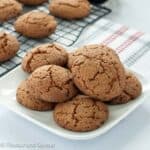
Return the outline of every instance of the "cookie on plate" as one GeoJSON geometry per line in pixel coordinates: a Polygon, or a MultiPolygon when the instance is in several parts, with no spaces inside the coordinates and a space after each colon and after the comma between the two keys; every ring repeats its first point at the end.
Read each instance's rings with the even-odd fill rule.
{"type": "Polygon", "coordinates": [[[22,63],[22,67],[24,71],[30,73],[34,71],[37,68],[44,65],[50,65],[52,64],[61,66],[65,66],[67,64],[68,56],[68,55],[65,49],[59,45],[55,43],[53,44],[43,44],[36,47],[32,49],[28,52],[27,53],[23,59],[22,63]]]}
{"type": "Polygon", "coordinates": [[[139,96],[141,95],[142,91],[142,86],[138,78],[131,72],[127,71],[126,74],[126,85],[123,91],[120,96],[117,97],[112,99],[109,103],[110,104],[116,105],[117,104],[124,104],[129,102],[133,100],[139,96]]]}
{"type": "Polygon", "coordinates": [[[8,20],[19,15],[22,11],[22,5],[18,2],[15,0],[0,0],[0,22],[3,22],[8,20]]]}
{"type": "Polygon", "coordinates": [[[19,0],[20,2],[26,5],[39,5],[43,3],[49,1],[47,0],[19,0]]]}
{"type": "Polygon", "coordinates": [[[61,102],[66,101],[70,99],[75,96],[76,96],[77,92],[78,92],[72,80],[72,75],[70,71],[69,70],[59,66],[53,65],[47,65],[38,68],[31,74],[27,80],[27,85],[30,92],[31,90],[31,94],[34,98],[39,99],[50,102],[61,102]]]}
{"type": "Polygon", "coordinates": [[[55,31],[57,24],[54,17],[49,15],[48,14],[43,12],[38,12],[33,11],[29,12],[21,16],[17,19],[15,23],[15,27],[16,31],[20,33],[25,36],[33,38],[42,38],[46,37],[50,35],[55,31]]]}
{"type": "Polygon", "coordinates": [[[83,18],[89,15],[90,11],[90,2],[89,4],[88,0],[53,0],[50,2],[49,9],[51,14],[58,17],[66,19],[78,19],[83,18]]]}
{"type": "Polygon", "coordinates": [[[110,48],[103,45],[97,45],[99,44],[95,45],[90,45],[79,48],[78,50],[69,56],[69,66],[71,69],[74,78],[74,82],[79,89],[85,94],[99,100],[104,101],[109,101],[113,98],[120,95],[123,90],[125,86],[125,71],[123,66],[119,58],[115,52],[110,48]]]}
{"type": "Polygon", "coordinates": [[[78,95],[70,101],[58,104],[56,106],[54,110],[54,119],[58,125],[59,125],[64,128],[74,131],[79,131],[81,132],[90,131],[98,128],[104,124],[108,118],[109,114],[109,111],[107,105],[99,101],[94,100],[91,98],[87,96],[82,95],[78,95]]]}
{"type": "Polygon", "coordinates": [[[30,96],[30,94],[29,90],[28,90],[26,85],[26,81],[22,81],[17,90],[16,97],[18,102],[24,106],[30,109],[39,111],[43,111],[52,110],[54,106],[54,104],[52,103],[46,102],[38,99],[34,99],[34,98],[30,96]]]}
{"type": "Polygon", "coordinates": [[[0,32],[0,62],[6,61],[7,60],[15,56],[17,52],[19,49],[20,45],[17,39],[12,35],[4,32],[0,32]]]}

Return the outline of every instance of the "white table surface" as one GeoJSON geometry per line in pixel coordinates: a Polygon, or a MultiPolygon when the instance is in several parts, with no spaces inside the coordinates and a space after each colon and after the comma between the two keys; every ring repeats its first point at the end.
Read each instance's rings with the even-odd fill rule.
{"type": "MultiPolygon", "coordinates": [[[[27,149],[36,150],[41,149],[36,147],[38,145],[44,145],[48,144],[52,147],[43,149],[58,150],[76,150],[80,149],[85,150],[113,150],[111,149],[120,150],[150,150],[150,141],[149,143],[150,135],[150,101],[145,101],[140,107],[124,120],[120,123],[114,128],[104,135],[95,139],[86,141],[73,141],[64,139],[54,135],[42,129],[20,117],[0,105],[0,149],[18,149],[12,146],[22,146],[25,144],[24,148],[17,148],[21,150],[27,149]],[[29,144],[32,144],[29,149],[29,144]]],[[[122,23],[141,30],[146,32],[150,32],[150,20],[149,22],[150,14],[150,0],[117,0],[113,4],[113,10],[112,14],[111,14],[106,17],[116,22],[122,23]]]]}

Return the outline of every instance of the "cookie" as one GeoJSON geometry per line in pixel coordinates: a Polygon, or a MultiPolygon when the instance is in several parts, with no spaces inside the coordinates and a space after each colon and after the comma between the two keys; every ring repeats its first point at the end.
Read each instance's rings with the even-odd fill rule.
{"type": "Polygon", "coordinates": [[[23,59],[22,63],[22,67],[24,71],[29,73],[34,71],[37,68],[44,65],[48,65],[52,64],[56,65],[65,66],[67,63],[68,55],[65,49],[57,44],[43,44],[41,45],[36,47],[32,49],[28,52],[27,53],[23,59]]]}
{"type": "Polygon", "coordinates": [[[10,34],[4,32],[0,32],[0,62],[6,61],[7,60],[15,56],[17,52],[19,49],[20,45],[17,39],[15,38],[17,37],[15,37],[10,34]]]}
{"type": "Polygon", "coordinates": [[[0,22],[3,22],[8,20],[19,15],[22,11],[22,5],[18,2],[15,0],[0,0],[0,22]]]}
{"type": "Polygon", "coordinates": [[[18,88],[17,91],[16,97],[18,102],[24,106],[30,109],[39,111],[43,111],[52,110],[54,106],[54,104],[52,103],[46,102],[38,99],[34,99],[34,98],[30,96],[30,94],[29,90],[28,90],[26,85],[26,81],[25,81],[21,82],[21,83],[18,88]]]}
{"type": "Polygon", "coordinates": [[[90,11],[90,3],[86,0],[53,0],[50,2],[49,9],[51,14],[58,17],[66,19],[80,19],[85,17],[89,15],[90,11]]]}
{"type": "Polygon", "coordinates": [[[34,5],[32,6],[36,5],[39,5],[43,3],[49,1],[47,0],[19,0],[20,2],[26,5],[34,5]]]}
{"type": "Polygon", "coordinates": [[[24,35],[25,36],[33,38],[42,38],[46,37],[50,35],[55,31],[57,24],[53,16],[47,15],[49,14],[42,12],[38,12],[33,11],[29,12],[21,16],[17,19],[15,23],[15,27],[16,31],[24,35]]]}
{"type": "Polygon", "coordinates": [[[109,111],[107,105],[99,101],[96,101],[91,98],[87,96],[81,95],[78,96],[74,98],[70,101],[58,104],[56,106],[54,110],[54,119],[58,125],[59,125],[64,128],[74,131],[79,131],[81,132],[90,131],[98,128],[104,124],[108,118],[109,114],[109,111]]]}
{"type": "Polygon", "coordinates": [[[77,92],[77,90],[72,80],[72,75],[69,70],[59,66],[53,65],[47,65],[36,69],[29,77],[27,81],[27,85],[29,89],[30,92],[31,90],[31,95],[37,99],[39,99],[50,102],[61,102],[66,101],[70,99],[75,96],[76,96],[77,92]]]}
{"type": "Polygon", "coordinates": [[[74,82],[79,89],[85,94],[99,100],[104,101],[109,101],[113,98],[119,96],[123,90],[125,86],[125,73],[124,68],[119,58],[115,52],[110,48],[103,45],[97,45],[91,45],[85,46],[80,48],[70,56],[69,55],[69,59],[73,59],[68,61],[71,63],[69,65],[71,69],[74,78],[74,82]]]}
{"type": "Polygon", "coordinates": [[[116,105],[117,104],[124,104],[129,102],[133,100],[139,96],[141,95],[142,91],[142,86],[140,82],[136,76],[132,73],[128,71],[126,73],[126,85],[123,91],[120,96],[117,97],[111,100],[109,103],[110,104],[116,105]]]}

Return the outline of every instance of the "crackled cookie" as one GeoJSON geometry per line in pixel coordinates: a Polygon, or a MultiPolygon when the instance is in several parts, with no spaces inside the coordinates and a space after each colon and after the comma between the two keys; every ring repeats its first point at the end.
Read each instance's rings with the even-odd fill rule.
{"type": "Polygon", "coordinates": [[[55,120],[57,124],[64,128],[75,131],[90,131],[95,129],[103,125],[106,120],[108,119],[109,113],[108,106],[103,103],[99,101],[94,100],[91,98],[87,96],[82,95],[78,95],[70,101],[58,104],[56,106],[54,110],[54,120],[55,120]]]}
{"type": "Polygon", "coordinates": [[[53,0],[50,2],[49,9],[51,14],[58,17],[66,19],[78,19],[88,16],[90,12],[90,3],[86,0],[53,0]]]}
{"type": "Polygon", "coordinates": [[[16,31],[24,35],[25,36],[33,38],[41,38],[46,37],[50,35],[55,31],[57,24],[53,16],[47,15],[49,14],[42,12],[38,12],[33,11],[29,12],[21,16],[17,19],[15,23],[15,27],[16,31]]]}
{"type": "Polygon", "coordinates": [[[128,71],[126,73],[126,81],[125,83],[126,85],[123,91],[120,96],[117,97],[112,99],[109,103],[110,104],[114,104],[112,105],[119,104],[123,104],[127,103],[132,100],[133,100],[139,96],[140,96],[140,95],[142,91],[142,86],[140,82],[136,76],[132,73],[128,71]]]}
{"type": "Polygon", "coordinates": [[[15,38],[17,37],[15,37],[10,34],[4,32],[0,32],[0,62],[1,62],[5,61],[15,56],[17,52],[19,49],[20,44],[19,43],[17,39],[15,38]]]}
{"type": "Polygon", "coordinates": [[[20,2],[26,5],[39,5],[43,3],[49,1],[47,0],[19,0],[20,2]]]}
{"type": "Polygon", "coordinates": [[[54,106],[54,104],[52,103],[43,101],[38,99],[34,99],[34,98],[30,96],[30,92],[27,88],[26,83],[26,81],[22,81],[17,90],[16,97],[18,102],[24,106],[30,109],[39,111],[43,111],[52,110],[54,106]]]}
{"type": "Polygon", "coordinates": [[[17,16],[21,13],[22,9],[22,5],[18,2],[15,0],[0,0],[0,22],[2,22],[7,21],[7,20],[17,16]]]}
{"type": "Polygon", "coordinates": [[[72,73],[74,78],[74,82],[79,89],[85,94],[94,98],[98,99],[102,101],[108,101],[115,97],[120,95],[124,88],[125,84],[125,73],[124,68],[120,61],[119,57],[117,55],[112,49],[107,47],[103,45],[97,45],[91,45],[85,46],[80,48],[70,56],[68,58],[73,60],[69,60],[69,65],[71,68],[72,73]]]}
{"type": "Polygon", "coordinates": [[[69,70],[59,66],[53,65],[47,65],[36,69],[29,77],[27,81],[27,85],[29,89],[29,91],[31,91],[32,96],[38,99],[41,99],[50,102],[61,102],[66,101],[70,99],[75,96],[76,96],[77,92],[77,90],[72,80],[72,75],[69,70]]]}
{"type": "Polygon", "coordinates": [[[43,44],[34,48],[26,54],[24,58],[23,57],[22,66],[23,70],[29,73],[34,71],[37,68],[44,65],[48,65],[52,64],[56,65],[65,66],[67,63],[68,55],[65,49],[59,45],[55,43],[53,44],[43,44]]]}

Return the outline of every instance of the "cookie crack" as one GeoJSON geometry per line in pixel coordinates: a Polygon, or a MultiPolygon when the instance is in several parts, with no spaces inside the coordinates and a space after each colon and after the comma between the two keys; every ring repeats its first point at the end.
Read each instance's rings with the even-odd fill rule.
{"type": "Polygon", "coordinates": [[[27,15],[27,16],[24,20],[23,22],[26,24],[33,24],[42,26],[46,27],[48,24],[47,20],[46,22],[48,16],[45,16],[41,18],[33,18],[35,19],[31,21],[28,19],[32,18],[32,16],[34,12],[31,12],[31,13],[27,15]],[[39,20],[40,20],[40,21],[39,22],[39,20]],[[38,22],[37,23],[37,21],[38,21],[38,22]]]}
{"type": "Polygon", "coordinates": [[[72,104],[75,106],[72,114],[72,119],[75,120],[74,126],[77,127],[80,120],[76,117],[77,111],[77,109],[80,104],[79,103],[77,104],[72,104]]]}
{"type": "Polygon", "coordinates": [[[125,90],[123,91],[128,97],[129,95],[130,99],[134,99],[133,95],[132,95],[125,90]]]}
{"type": "Polygon", "coordinates": [[[66,87],[66,85],[70,85],[72,81],[72,79],[70,79],[64,83],[64,88],[65,88],[67,93],[66,94],[69,98],[71,94],[71,90],[70,89],[66,87]]]}
{"type": "Polygon", "coordinates": [[[74,3],[69,3],[63,2],[59,2],[59,5],[64,5],[69,7],[78,8],[80,7],[79,3],[75,5],[74,3]]]}
{"type": "MultiPolygon", "coordinates": [[[[40,54],[47,54],[47,51],[44,51],[42,52],[39,47],[37,50],[37,52],[32,52],[31,50],[30,54],[31,52],[31,55],[27,62],[26,69],[27,67],[30,72],[32,70],[31,61],[34,60],[35,60],[35,57],[34,59],[35,55],[40,54]]],[[[46,59],[45,59],[48,65],[49,61],[46,59]]]]}
{"type": "Polygon", "coordinates": [[[48,88],[48,91],[51,91],[49,90],[53,87],[52,86],[57,88],[61,90],[62,90],[62,87],[58,86],[56,82],[54,81],[53,77],[52,73],[53,75],[52,71],[52,67],[54,66],[50,66],[48,70],[51,83],[48,88]]]}
{"type": "Polygon", "coordinates": [[[3,51],[3,52],[7,52],[6,46],[7,47],[8,46],[8,42],[11,41],[7,38],[7,34],[4,33],[0,38],[0,40],[2,40],[3,41],[0,46],[2,47],[3,51]]]}

